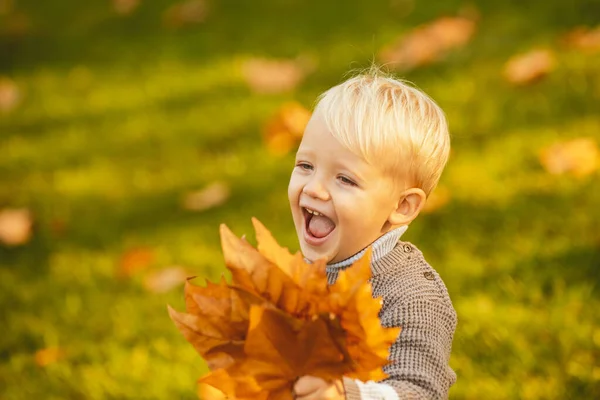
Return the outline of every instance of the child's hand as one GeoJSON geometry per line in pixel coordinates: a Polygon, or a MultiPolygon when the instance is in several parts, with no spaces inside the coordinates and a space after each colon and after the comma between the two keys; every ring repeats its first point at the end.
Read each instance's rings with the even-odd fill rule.
{"type": "Polygon", "coordinates": [[[298,400],[344,400],[345,396],[342,379],[332,382],[328,382],[320,378],[309,376],[303,376],[297,380],[294,386],[294,398],[298,400]]]}

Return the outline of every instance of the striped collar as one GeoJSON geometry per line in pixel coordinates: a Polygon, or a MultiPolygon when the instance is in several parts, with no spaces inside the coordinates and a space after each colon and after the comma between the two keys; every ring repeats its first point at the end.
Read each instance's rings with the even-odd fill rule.
{"type": "MultiPolygon", "coordinates": [[[[372,250],[371,265],[372,265],[394,249],[395,245],[404,233],[408,229],[408,225],[405,225],[388,232],[380,237],[371,244],[372,250]]],[[[354,255],[344,260],[331,264],[327,264],[327,271],[330,272],[342,269],[351,265],[363,256],[368,247],[367,247],[354,255]]]]}

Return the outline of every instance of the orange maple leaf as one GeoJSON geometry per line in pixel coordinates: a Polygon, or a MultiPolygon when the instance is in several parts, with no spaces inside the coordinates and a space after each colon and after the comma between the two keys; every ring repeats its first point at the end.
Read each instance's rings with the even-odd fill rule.
{"type": "Polygon", "coordinates": [[[285,248],[280,247],[270,232],[255,217],[252,220],[256,235],[258,251],[270,262],[276,265],[290,277],[297,285],[303,289],[300,295],[303,301],[308,302],[309,311],[313,313],[318,310],[322,312],[329,312],[329,309],[318,309],[323,304],[320,300],[327,295],[328,290],[327,286],[326,265],[325,260],[319,260],[309,265],[304,260],[300,252],[293,255],[285,248]]]}
{"type": "Polygon", "coordinates": [[[205,287],[195,286],[188,281],[185,287],[186,313],[179,313],[169,307],[170,316],[184,336],[207,361],[212,372],[199,380],[199,392],[206,393],[206,385],[218,389],[223,398],[235,399],[290,400],[293,385],[298,376],[311,375],[330,381],[346,376],[365,380],[380,380],[386,377],[382,369],[387,363],[389,347],[397,338],[401,328],[383,328],[378,318],[382,305],[381,300],[373,298],[371,285],[370,250],[350,268],[340,272],[336,284],[328,286],[324,260],[312,264],[305,261],[300,253],[293,255],[286,249],[279,246],[269,231],[257,220],[253,218],[258,244],[256,249],[246,241],[235,236],[225,225],[221,225],[221,240],[226,265],[232,274],[232,282],[207,283],[205,287]]]}

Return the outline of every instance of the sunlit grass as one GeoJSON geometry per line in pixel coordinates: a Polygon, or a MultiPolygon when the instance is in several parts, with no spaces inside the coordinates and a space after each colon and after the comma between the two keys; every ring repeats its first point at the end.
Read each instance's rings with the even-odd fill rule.
{"type": "MultiPolygon", "coordinates": [[[[297,249],[285,191],[293,156],[273,157],[261,140],[263,123],[286,101],[294,99],[310,107],[319,92],[340,81],[348,69],[367,66],[380,47],[417,24],[460,10],[460,3],[414,4],[412,11],[393,4],[293,2],[285,6],[259,1],[230,8],[216,3],[206,23],[181,32],[165,32],[160,26],[160,11],[167,2],[146,3],[129,19],[115,19],[104,7],[74,4],[66,13],[23,5],[49,34],[24,40],[22,52],[0,62],[0,72],[11,77],[23,91],[24,101],[13,113],[0,116],[0,207],[25,206],[34,211],[34,238],[21,248],[0,248],[0,321],[6,332],[0,336],[0,398],[13,399],[195,398],[195,381],[204,371],[203,363],[167,317],[166,304],[182,308],[182,288],[159,294],[149,293],[143,283],[147,274],[178,264],[203,277],[217,280],[224,271],[217,229],[221,222],[253,240],[250,217],[258,216],[284,245],[297,249]],[[266,55],[294,57],[303,53],[315,59],[317,68],[296,91],[275,95],[255,95],[245,84],[240,65],[247,56],[266,55]],[[225,204],[201,213],[182,208],[183,195],[217,181],[231,186],[231,196],[225,204]],[[139,273],[125,279],[118,274],[120,255],[135,247],[151,248],[155,258],[139,273]],[[37,350],[59,347],[61,356],[44,367],[35,363],[37,350]],[[49,29],[54,24],[66,26],[61,34],[49,29]],[[284,12],[286,19],[267,13],[284,12]]],[[[590,1],[577,5],[551,4],[525,10],[494,2],[479,3],[482,21],[474,41],[439,64],[403,74],[434,97],[448,114],[453,138],[453,155],[441,183],[450,193],[450,202],[435,213],[419,217],[406,234],[444,278],[460,318],[451,363],[460,377],[450,397],[464,399],[506,399],[595,398],[600,396],[598,297],[600,195],[598,173],[580,178],[547,174],[538,159],[540,150],[555,142],[580,137],[600,138],[600,56],[567,50],[558,39],[569,27],[589,22],[590,1]],[[504,60],[534,46],[549,46],[557,53],[557,68],[546,79],[530,87],[514,88],[501,78],[504,60]]]]}

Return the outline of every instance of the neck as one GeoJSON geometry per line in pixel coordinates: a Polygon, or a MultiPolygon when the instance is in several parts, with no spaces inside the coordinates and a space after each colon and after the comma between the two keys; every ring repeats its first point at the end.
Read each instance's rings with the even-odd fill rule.
{"type": "Polygon", "coordinates": [[[352,256],[344,260],[327,265],[327,271],[333,271],[345,268],[351,265],[363,256],[369,246],[372,247],[372,251],[371,264],[375,263],[383,257],[393,249],[400,238],[408,228],[407,224],[398,228],[391,230],[380,237],[368,246],[352,256]]]}

